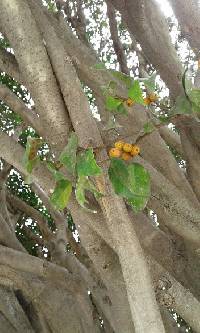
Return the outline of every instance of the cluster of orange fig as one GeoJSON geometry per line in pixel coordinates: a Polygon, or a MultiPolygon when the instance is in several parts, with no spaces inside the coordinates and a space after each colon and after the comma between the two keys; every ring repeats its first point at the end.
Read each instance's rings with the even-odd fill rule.
{"type": "Polygon", "coordinates": [[[148,97],[144,98],[144,101],[145,105],[150,105],[148,104],[154,103],[158,100],[158,96],[156,94],[152,93],[148,95],[146,96],[148,97]]]}
{"type": "Polygon", "coordinates": [[[140,152],[140,148],[136,145],[128,143],[121,141],[116,141],[114,145],[115,147],[110,149],[109,152],[109,156],[111,157],[120,158],[126,161],[128,161],[133,158],[133,157],[138,155],[140,152]]]}
{"type": "MultiPolygon", "coordinates": [[[[151,103],[155,103],[158,99],[158,96],[154,93],[152,93],[148,95],[144,98],[144,104],[147,106],[151,104],[151,103]]],[[[130,107],[136,102],[133,99],[129,98],[125,101],[127,106],[130,107]]]]}

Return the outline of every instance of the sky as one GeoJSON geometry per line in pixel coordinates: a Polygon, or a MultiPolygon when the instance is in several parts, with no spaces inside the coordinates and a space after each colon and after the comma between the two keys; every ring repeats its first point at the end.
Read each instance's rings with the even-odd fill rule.
{"type": "Polygon", "coordinates": [[[173,12],[168,2],[169,1],[163,0],[156,0],[159,4],[161,9],[166,17],[169,17],[173,15],[173,12]]]}

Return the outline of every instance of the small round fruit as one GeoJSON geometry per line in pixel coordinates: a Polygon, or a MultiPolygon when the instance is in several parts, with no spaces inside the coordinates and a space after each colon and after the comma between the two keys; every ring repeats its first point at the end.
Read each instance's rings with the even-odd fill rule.
{"type": "Polygon", "coordinates": [[[140,148],[136,145],[132,145],[131,155],[134,156],[138,155],[140,152],[140,148]]]}
{"type": "Polygon", "coordinates": [[[149,98],[150,102],[154,103],[155,102],[158,100],[158,96],[154,93],[151,93],[149,96],[149,98]]]}
{"type": "Polygon", "coordinates": [[[122,141],[118,141],[116,142],[115,143],[115,148],[116,148],[120,150],[122,150],[124,145],[124,142],[122,141]]]}
{"type": "Polygon", "coordinates": [[[130,107],[134,104],[134,100],[133,100],[130,98],[129,97],[126,101],[126,105],[129,107],[130,107]]]}
{"type": "Polygon", "coordinates": [[[130,153],[132,149],[132,145],[128,143],[124,143],[123,147],[123,151],[127,153],[130,153]]]}
{"type": "Polygon", "coordinates": [[[121,156],[121,158],[125,161],[130,161],[128,160],[132,159],[132,157],[130,153],[124,152],[123,152],[121,156]]]}
{"type": "Polygon", "coordinates": [[[116,148],[111,148],[109,151],[109,156],[112,157],[119,158],[121,155],[121,150],[120,150],[116,148]]]}
{"type": "Polygon", "coordinates": [[[148,106],[151,102],[151,100],[147,97],[145,98],[144,99],[144,104],[148,106]]]}

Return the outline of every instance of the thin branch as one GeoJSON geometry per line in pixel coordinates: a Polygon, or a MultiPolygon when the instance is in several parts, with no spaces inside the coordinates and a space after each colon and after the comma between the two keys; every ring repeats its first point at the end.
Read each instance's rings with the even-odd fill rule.
{"type": "Polygon", "coordinates": [[[22,117],[22,118],[26,123],[27,125],[31,126],[42,136],[46,135],[45,134],[39,118],[38,118],[36,112],[35,114],[33,110],[26,107],[22,100],[15,95],[6,85],[0,85],[0,99],[6,103],[12,110],[22,117]]]}
{"type": "Polygon", "coordinates": [[[174,47],[172,45],[168,31],[168,27],[164,16],[155,0],[146,0],[142,1],[138,0],[134,1],[130,0],[126,1],[125,7],[120,0],[108,0],[122,14],[122,18],[125,22],[129,31],[137,40],[140,44],[145,54],[148,58],[150,63],[158,70],[162,78],[166,83],[175,98],[183,92],[181,82],[182,72],[182,68],[174,47]]]}
{"type": "Polygon", "coordinates": [[[5,221],[11,230],[12,232],[13,228],[12,223],[10,217],[7,207],[6,197],[6,193],[7,189],[6,188],[6,184],[7,178],[9,174],[12,167],[5,161],[4,162],[3,169],[0,174],[0,209],[1,213],[4,218],[5,221]]]}
{"type": "Polygon", "coordinates": [[[5,72],[10,76],[14,78],[19,82],[21,82],[23,81],[21,76],[17,62],[14,55],[5,50],[1,48],[0,49],[0,69],[5,72]]]}
{"type": "Polygon", "coordinates": [[[70,9],[69,3],[62,0],[56,0],[56,3],[58,10],[63,10],[66,16],[68,21],[71,25],[74,30],[75,28],[76,34],[77,32],[78,37],[85,45],[89,45],[88,38],[87,40],[86,33],[86,24],[85,17],[83,11],[82,4],[82,0],[78,0],[77,3],[76,13],[72,16],[71,7],[70,9]]]}
{"type": "Polygon", "coordinates": [[[41,232],[46,242],[50,241],[53,237],[53,235],[48,226],[46,220],[39,211],[29,205],[17,197],[13,195],[9,194],[7,197],[7,199],[11,205],[12,206],[25,213],[25,215],[34,219],[38,225],[41,232]]]}
{"type": "Polygon", "coordinates": [[[120,66],[120,70],[124,73],[128,75],[130,74],[130,71],[127,65],[127,62],[124,50],[118,35],[118,29],[117,25],[115,9],[111,3],[107,1],[107,13],[109,20],[110,31],[113,42],[113,46],[120,66]]]}
{"type": "Polygon", "coordinates": [[[0,216],[0,226],[1,230],[0,237],[0,244],[6,246],[7,246],[22,252],[26,252],[25,248],[22,245],[18,240],[16,237],[14,230],[11,230],[8,225],[4,218],[3,217],[1,213],[0,216]]]}

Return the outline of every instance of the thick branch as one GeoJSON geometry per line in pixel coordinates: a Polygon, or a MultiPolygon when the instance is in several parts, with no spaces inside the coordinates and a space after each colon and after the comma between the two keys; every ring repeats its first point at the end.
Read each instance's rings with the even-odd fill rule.
{"type": "Polygon", "coordinates": [[[19,68],[35,103],[37,111],[43,124],[47,140],[51,139],[53,146],[56,146],[58,150],[62,149],[67,140],[68,127],[68,119],[65,107],[54,76],[51,66],[43,41],[29,7],[27,3],[22,0],[9,2],[11,1],[7,0],[2,2],[0,17],[1,25],[3,26],[7,36],[14,50],[17,61],[19,65],[19,68]]]}
{"type": "Polygon", "coordinates": [[[85,134],[79,137],[79,145],[83,147],[87,147],[89,141],[89,145],[91,146],[97,147],[99,142],[100,137],[98,135],[98,131],[95,126],[95,120],[91,117],[91,113],[88,102],[87,97],[85,96],[73,65],[72,62],[59,38],[58,39],[54,28],[50,23],[47,17],[36,3],[35,1],[31,1],[31,6],[37,22],[42,32],[44,38],[46,42],[46,46],[51,60],[52,65],[58,81],[60,85],[64,100],[69,112],[70,118],[74,128],[76,132],[78,130],[85,134]],[[83,115],[82,111],[85,110],[84,115],[83,115]],[[82,112],[77,112],[79,110],[82,112]],[[87,129],[90,128],[90,131],[87,129]]]}
{"type": "Polygon", "coordinates": [[[168,145],[176,150],[179,155],[183,156],[183,150],[181,144],[180,137],[174,132],[167,127],[165,126],[161,127],[160,126],[159,132],[161,136],[163,139],[167,144],[168,145]]]}
{"type": "Polygon", "coordinates": [[[68,290],[77,292],[79,290],[77,282],[74,275],[73,277],[67,270],[49,262],[45,260],[42,260],[36,257],[8,248],[0,245],[0,265],[4,265],[17,270],[24,272],[32,273],[38,276],[56,283],[60,282],[68,290]]]}
{"type": "Polygon", "coordinates": [[[195,53],[199,56],[200,44],[199,36],[200,34],[200,10],[199,6],[198,1],[194,0],[169,0],[170,3],[173,9],[177,19],[180,25],[183,36],[187,39],[191,47],[195,53]]]}

